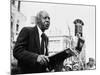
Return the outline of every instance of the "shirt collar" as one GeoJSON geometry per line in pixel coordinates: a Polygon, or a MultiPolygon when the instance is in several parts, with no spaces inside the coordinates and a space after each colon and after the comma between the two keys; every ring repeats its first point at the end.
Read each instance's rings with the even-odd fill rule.
{"type": "Polygon", "coordinates": [[[43,33],[37,24],[38,33],[39,31],[39,35],[40,37],[42,33],[43,33]]]}

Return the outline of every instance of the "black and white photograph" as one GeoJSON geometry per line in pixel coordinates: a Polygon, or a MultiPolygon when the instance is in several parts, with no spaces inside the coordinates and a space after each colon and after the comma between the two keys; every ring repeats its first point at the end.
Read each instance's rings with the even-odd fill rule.
{"type": "Polygon", "coordinates": [[[10,51],[10,65],[11,75],[22,74],[28,74],[43,73],[58,72],[62,72],[75,71],[94,70],[96,69],[96,6],[94,5],[69,4],[65,3],[42,2],[35,1],[21,0],[11,0],[10,3],[10,51]]]}

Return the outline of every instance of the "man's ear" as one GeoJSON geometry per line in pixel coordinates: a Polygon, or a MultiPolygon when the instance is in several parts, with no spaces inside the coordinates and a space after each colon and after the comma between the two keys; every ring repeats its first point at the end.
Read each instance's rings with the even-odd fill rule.
{"type": "Polygon", "coordinates": [[[38,17],[34,18],[36,19],[36,24],[37,24],[41,23],[41,19],[38,17]]]}
{"type": "Polygon", "coordinates": [[[35,17],[35,21],[37,25],[38,23],[38,17],[35,17]]]}

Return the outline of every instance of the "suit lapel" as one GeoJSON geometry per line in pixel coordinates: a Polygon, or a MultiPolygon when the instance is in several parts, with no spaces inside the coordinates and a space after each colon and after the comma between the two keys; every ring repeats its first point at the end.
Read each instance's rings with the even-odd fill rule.
{"type": "MultiPolygon", "coordinates": [[[[40,47],[40,43],[39,34],[37,27],[37,26],[34,27],[35,33],[35,41],[40,53],[41,53],[40,47]]],[[[47,47],[48,43],[48,38],[45,34],[45,45],[46,51],[46,55],[48,55],[48,51],[47,47]]]]}
{"type": "Polygon", "coordinates": [[[40,44],[39,33],[36,25],[35,30],[35,40],[37,45],[40,51],[40,44]]]}

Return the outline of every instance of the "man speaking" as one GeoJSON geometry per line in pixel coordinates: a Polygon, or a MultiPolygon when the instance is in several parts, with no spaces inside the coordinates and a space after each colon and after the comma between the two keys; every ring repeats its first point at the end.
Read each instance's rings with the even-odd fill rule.
{"type": "Polygon", "coordinates": [[[36,26],[34,27],[24,27],[19,34],[19,35],[16,42],[13,52],[14,57],[18,60],[18,66],[20,69],[22,74],[23,73],[37,73],[46,72],[46,66],[47,66],[49,61],[48,56],[48,47],[47,49],[48,43],[48,38],[44,32],[49,28],[50,24],[50,19],[49,14],[45,11],[39,11],[41,12],[37,13],[36,18],[36,26]]]}

